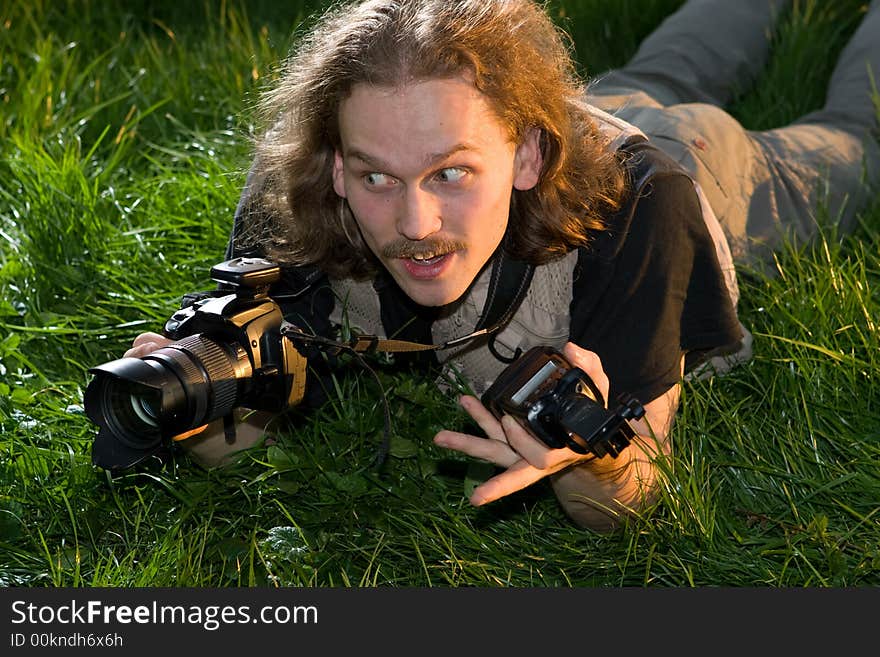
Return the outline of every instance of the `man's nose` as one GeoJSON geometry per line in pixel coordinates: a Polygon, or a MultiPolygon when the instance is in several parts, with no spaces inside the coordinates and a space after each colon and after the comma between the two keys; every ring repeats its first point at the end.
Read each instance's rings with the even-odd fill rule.
{"type": "Polygon", "coordinates": [[[437,197],[421,189],[407,189],[404,200],[397,222],[397,230],[403,236],[411,240],[422,240],[439,231],[442,225],[441,207],[437,197]]]}

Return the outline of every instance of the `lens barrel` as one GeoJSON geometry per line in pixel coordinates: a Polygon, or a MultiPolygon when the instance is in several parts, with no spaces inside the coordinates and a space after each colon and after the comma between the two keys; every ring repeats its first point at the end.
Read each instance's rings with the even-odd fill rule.
{"type": "Polygon", "coordinates": [[[252,368],[246,352],[239,344],[226,342],[201,334],[193,334],[140,358],[122,358],[88,370],[95,376],[84,394],[85,410],[89,418],[101,428],[93,446],[93,463],[107,468],[127,467],[153,453],[160,447],[164,439],[197,427],[230,413],[239,403],[252,373],[252,368]]]}

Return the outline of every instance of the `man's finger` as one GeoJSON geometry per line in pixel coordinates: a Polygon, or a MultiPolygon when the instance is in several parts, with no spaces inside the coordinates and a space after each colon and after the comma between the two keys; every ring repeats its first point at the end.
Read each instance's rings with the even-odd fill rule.
{"type": "Polygon", "coordinates": [[[508,442],[516,453],[537,469],[545,471],[556,469],[562,465],[566,465],[584,458],[567,448],[551,448],[525,428],[514,418],[506,415],[502,420],[502,426],[508,442]]]}
{"type": "Polygon", "coordinates": [[[484,505],[521,490],[535,483],[548,475],[547,471],[537,469],[524,460],[520,459],[503,472],[491,478],[474,489],[468,501],[475,506],[484,505]]]}
{"type": "Polygon", "coordinates": [[[506,468],[522,459],[504,440],[494,440],[453,431],[441,430],[434,438],[434,443],[441,447],[452,449],[472,457],[484,460],[506,468]]]}
{"type": "Polygon", "coordinates": [[[458,400],[462,407],[480,427],[490,439],[501,442],[506,443],[506,437],[500,422],[492,414],[477,398],[469,395],[464,395],[458,400]]]}
{"type": "Polygon", "coordinates": [[[160,334],[152,332],[145,332],[135,337],[132,342],[132,347],[127,350],[123,355],[125,357],[141,357],[166,346],[174,342],[166,337],[160,334]]]}
{"type": "Polygon", "coordinates": [[[599,356],[595,353],[582,348],[570,342],[563,347],[563,354],[573,366],[583,370],[596,385],[607,402],[609,387],[609,380],[602,366],[599,356]]]}

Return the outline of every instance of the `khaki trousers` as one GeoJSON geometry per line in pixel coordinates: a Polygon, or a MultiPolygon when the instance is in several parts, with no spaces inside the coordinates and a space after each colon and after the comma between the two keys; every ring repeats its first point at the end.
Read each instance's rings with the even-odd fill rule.
{"type": "Polygon", "coordinates": [[[725,232],[735,261],[769,271],[773,251],[787,238],[801,243],[814,237],[819,227],[817,209],[822,205],[845,232],[852,229],[856,215],[871,198],[880,178],[880,148],[877,141],[878,107],[874,75],[880,85],[880,0],[874,2],[839,58],[828,86],[826,105],[786,126],[764,131],[748,130],[723,109],[737,91],[747,89],[764,67],[769,53],[770,35],[778,16],[789,4],[788,0],[689,0],[646,39],[628,65],[597,77],[588,88],[588,102],[641,128],[661,148],[682,164],[702,187],[725,232]]]}

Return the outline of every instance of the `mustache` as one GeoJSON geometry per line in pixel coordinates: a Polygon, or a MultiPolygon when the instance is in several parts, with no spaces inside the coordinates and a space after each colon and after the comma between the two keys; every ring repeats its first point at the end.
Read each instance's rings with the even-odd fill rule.
{"type": "Polygon", "coordinates": [[[381,247],[381,255],[388,259],[399,258],[417,258],[421,259],[443,255],[466,248],[466,244],[462,241],[448,238],[427,238],[423,240],[411,240],[404,238],[399,238],[381,247]]]}

